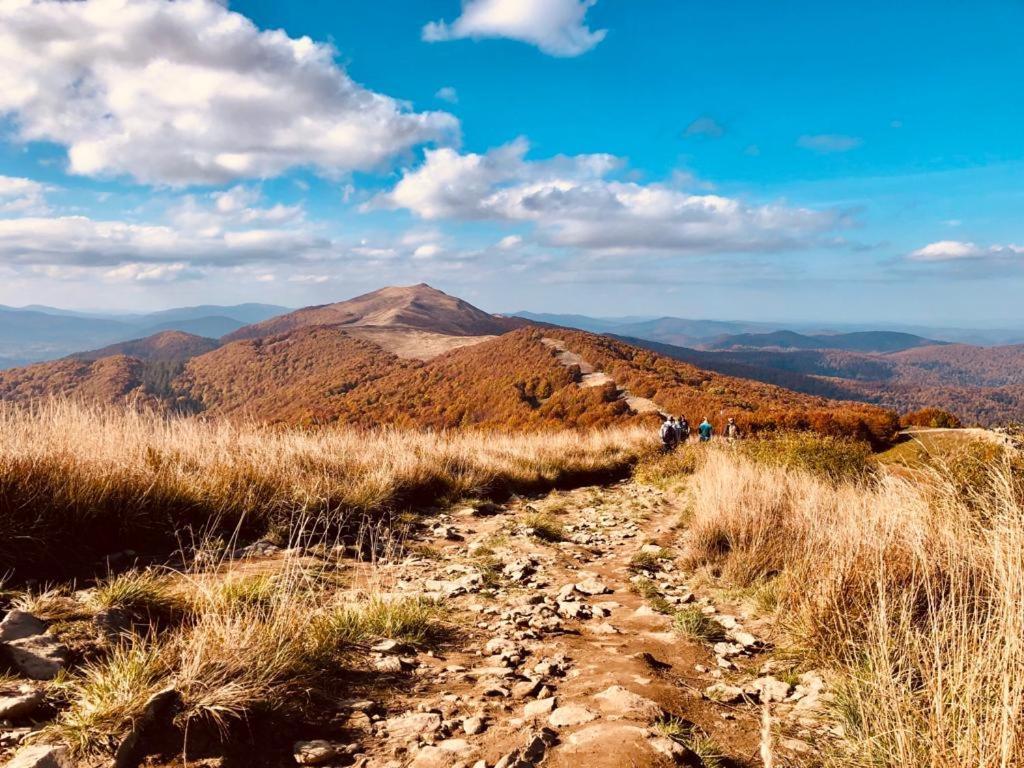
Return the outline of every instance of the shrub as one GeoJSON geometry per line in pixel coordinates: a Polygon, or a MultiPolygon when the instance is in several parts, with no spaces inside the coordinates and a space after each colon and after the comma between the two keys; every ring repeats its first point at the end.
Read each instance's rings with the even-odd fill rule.
{"type": "Polygon", "coordinates": [[[839,481],[865,476],[869,472],[871,448],[867,443],[843,437],[823,436],[812,433],[799,432],[777,434],[745,441],[740,444],[744,455],[760,463],[805,471],[817,476],[839,481]]]}
{"type": "Polygon", "coordinates": [[[959,428],[963,426],[959,418],[948,411],[939,408],[929,407],[905,414],[900,419],[901,428],[916,427],[941,428],[959,428]]]}

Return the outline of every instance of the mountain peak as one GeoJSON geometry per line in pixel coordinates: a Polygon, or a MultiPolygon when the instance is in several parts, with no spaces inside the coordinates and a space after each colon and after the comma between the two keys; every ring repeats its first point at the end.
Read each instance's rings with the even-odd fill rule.
{"type": "Polygon", "coordinates": [[[365,326],[415,329],[440,334],[455,336],[499,335],[527,324],[524,320],[501,317],[485,312],[463,300],[445,293],[425,283],[409,286],[390,286],[340,302],[306,308],[240,329],[226,337],[226,341],[256,338],[289,331],[300,327],[317,326],[358,327],[365,326]]]}

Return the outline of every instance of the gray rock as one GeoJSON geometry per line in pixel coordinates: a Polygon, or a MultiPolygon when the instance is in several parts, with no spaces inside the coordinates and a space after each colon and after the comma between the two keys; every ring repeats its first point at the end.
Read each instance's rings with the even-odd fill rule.
{"type": "Polygon", "coordinates": [[[74,764],[66,747],[40,744],[36,744],[20,749],[7,764],[5,768],[74,768],[74,764]]]}
{"type": "Polygon", "coordinates": [[[619,685],[613,685],[593,697],[599,709],[606,715],[644,721],[653,721],[662,715],[662,708],[657,703],[650,699],[639,695],[619,685]]]}
{"type": "Polygon", "coordinates": [[[738,703],[744,700],[745,696],[743,689],[736,686],[732,686],[724,683],[716,683],[705,689],[704,693],[705,697],[713,701],[724,704],[731,704],[738,703]]]}
{"type": "Polygon", "coordinates": [[[441,715],[434,713],[411,713],[387,719],[385,725],[390,735],[395,738],[409,740],[430,736],[434,736],[441,730],[442,720],[441,715]]]}
{"type": "Polygon", "coordinates": [[[45,700],[43,692],[27,686],[20,686],[18,694],[0,697],[0,720],[15,721],[30,717],[41,708],[45,700]]]}
{"type": "Polygon", "coordinates": [[[293,747],[293,756],[297,765],[310,766],[321,765],[331,761],[343,751],[345,745],[340,745],[324,740],[297,741],[293,747]]]}
{"type": "Polygon", "coordinates": [[[47,624],[30,613],[13,608],[0,623],[0,642],[10,642],[42,634],[46,629],[47,624]]]}
{"type": "Polygon", "coordinates": [[[462,730],[468,735],[476,735],[483,732],[485,730],[486,726],[484,718],[478,716],[466,717],[462,722],[462,730]]]}
{"type": "Polygon", "coordinates": [[[766,676],[755,679],[751,684],[751,687],[758,691],[761,702],[781,702],[786,700],[790,693],[791,687],[788,683],[771,676],[766,676]]]}
{"type": "Polygon", "coordinates": [[[596,578],[590,578],[575,584],[575,589],[583,594],[592,596],[605,594],[613,592],[602,582],[596,578]]]}
{"type": "Polygon", "coordinates": [[[550,714],[554,710],[556,702],[555,696],[550,698],[538,699],[527,703],[524,708],[524,718],[529,719],[535,719],[543,717],[550,714]]]}
{"type": "Polygon", "coordinates": [[[552,712],[548,719],[549,724],[556,727],[566,727],[590,722],[598,718],[598,714],[583,706],[575,704],[569,704],[557,708],[552,712]]]}
{"type": "Polygon", "coordinates": [[[9,662],[27,677],[37,680],[51,680],[66,666],[69,650],[54,637],[46,635],[35,635],[7,643],[4,649],[9,662]]]}

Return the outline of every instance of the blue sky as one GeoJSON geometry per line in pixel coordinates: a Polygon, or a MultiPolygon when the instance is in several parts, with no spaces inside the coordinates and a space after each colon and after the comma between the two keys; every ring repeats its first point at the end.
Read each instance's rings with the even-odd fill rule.
{"type": "Polygon", "coordinates": [[[525,0],[232,2],[91,0],[73,4],[0,0],[0,303],[136,309],[205,302],[268,301],[298,306],[342,299],[387,284],[426,281],[498,312],[525,309],[607,315],[652,314],[745,319],[1024,325],[1024,45],[1024,3],[700,3],[683,0],[525,0]]]}

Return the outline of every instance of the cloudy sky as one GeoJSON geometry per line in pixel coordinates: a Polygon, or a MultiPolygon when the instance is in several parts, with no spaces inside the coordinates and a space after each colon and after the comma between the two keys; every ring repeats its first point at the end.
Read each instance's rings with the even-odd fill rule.
{"type": "Polygon", "coordinates": [[[659,0],[336,0],[216,2],[209,0],[0,0],[0,304],[153,310],[183,304],[265,301],[296,306],[339,300],[385,285],[425,281],[491,309],[778,320],[890,321],[977,325],[1024,325],[1024,4],[1013,0],[974,3],[924,1],[856,3],[659,0]]]}

